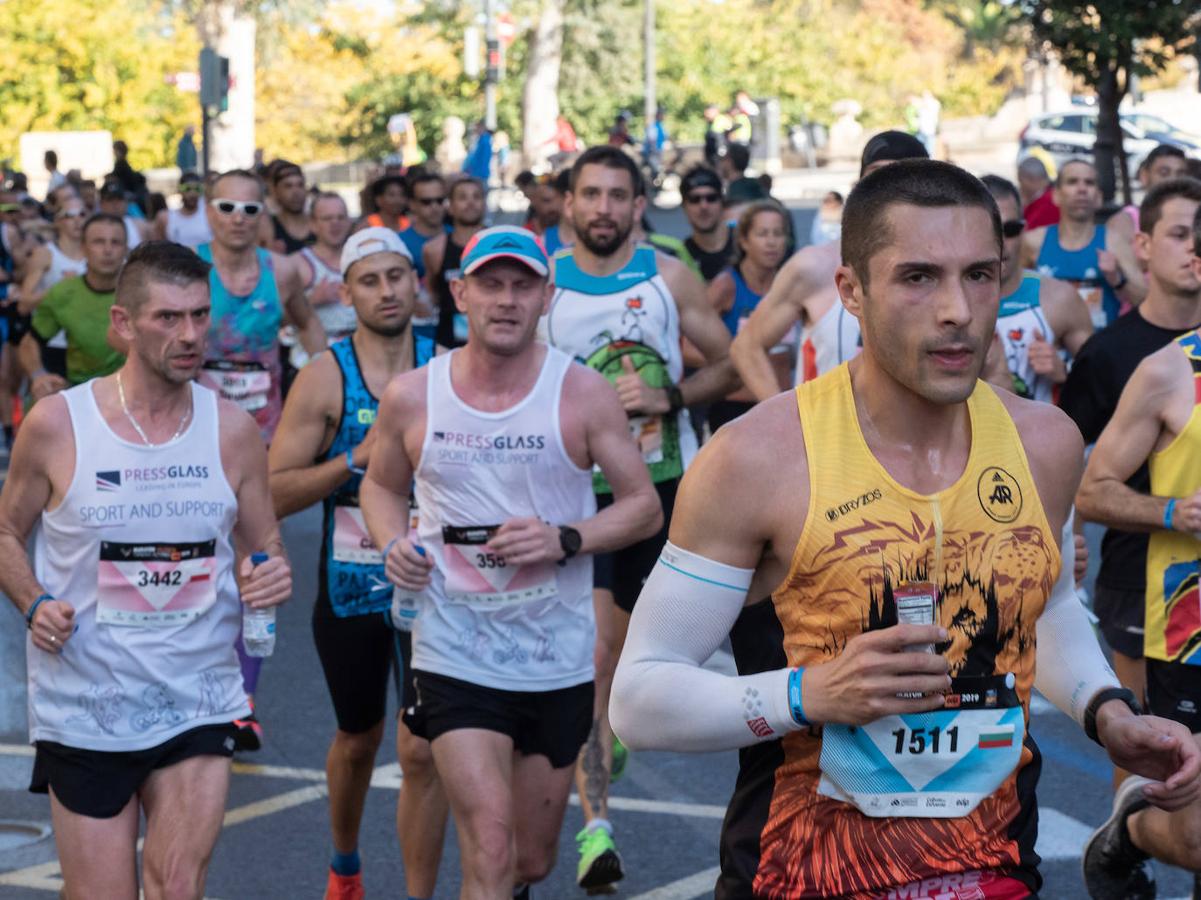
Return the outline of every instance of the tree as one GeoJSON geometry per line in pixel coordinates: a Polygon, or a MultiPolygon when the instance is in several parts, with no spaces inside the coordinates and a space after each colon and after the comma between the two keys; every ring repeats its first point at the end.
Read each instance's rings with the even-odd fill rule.
{"type": "Polygon", "coordinates": [[[1196,4],[1187,0],[1078,0],[1022,0],[1031,17],[1035,36],[1055,49],[1064,66],[1096,89],[1099,109],[1095,155],[1099,181],[1106,202],[1115,196],[1115,174],[1120,165],[1125,201],[1130,202],[1130,188],[1119,117],[1119,105],[1129,89],[1131,75],[1150,75],[1163,69],[1170,59],[1194,42],[1193,32],[1201,23],[1196,4]]]}

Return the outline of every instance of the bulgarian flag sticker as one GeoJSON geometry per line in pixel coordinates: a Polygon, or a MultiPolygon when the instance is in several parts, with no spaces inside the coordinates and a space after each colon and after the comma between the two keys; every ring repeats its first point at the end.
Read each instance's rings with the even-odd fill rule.
{"type": "Polygon", "coordinates": [[[981,729],[978,735],[978,748],[983,750],[992,749],[1008,748],[1013,745],[1014,737],[1014,725],[997,725],[985,729],[981,729]]]}

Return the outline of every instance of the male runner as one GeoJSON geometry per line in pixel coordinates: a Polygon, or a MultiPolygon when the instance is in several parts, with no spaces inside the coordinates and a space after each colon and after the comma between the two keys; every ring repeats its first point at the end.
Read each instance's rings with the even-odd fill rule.
{"type": "Polygon", "coordinates": [[[501,226],[477,233],[463,253],[462,280],[453,281],[458,306],[469,318],[468,343],[393,381],[382,399],[368,474],[360,486],[360,501],[371,537],[385,548],[386,573],[400,591],[417,598],[412,657],[419,703],[407,722],[415,733],[431,740],[434,759],[454,813],[461,851],[464,897],[509,900],[516,885],[540,881],[551,870],[577,754],[588,736],[593,710],[593,652],[597,635],[591,600],[591,554],[612,550],[651,534],[660,524],[659,505],[629,433],[621,402],[604,380],[535,337],[549,295],[546,257],[528,230],[501,226]],[[592,489],[592,467],[597,465],[615,489],[615,501],[598,513],[592,489]],[[415,478],[419,522],[410,532],[408,498],[415,478]]]}
{"type": "MultiPolygon", "coordinates": [[[[544,236],[550,229],[559,224],[562,218],[565,193],[559,191],[557,185],[559,175],[543,174],[531,182],[528,195],[529,209],[525,226],[539,236],[544,236]]],[[[560,237],[560,243],[564,245],[568,243],[560,237]]]]}
{"type": "Polygon", "coordinates": [[[476,178],[460,177],[449,185],[447,211],[452,228],[450,232],[437,235],[425,243],[421,251],[429,289],[436,306],[437,320],[435,338],[439,346],[447,348],[462,346],[467,339],[467,323],[465,315],[457,311],[450,284],[460,277],[460,265],[463,249],[474,235],[483,229],[483,221],[486,210],[484,184],[476,178]]]}
{"type": "Polygon", "coordinates": [[[1070,557],[1070,509],[1084,449],[1072,423],[1050,404],[1032,403],[979,381],[1000,297],[1001,221],[991,195],[973,176],[947,163],[911,159],[863,178],[847,200],[837,283],[841,301],[861,321],[864,349],[851,363],[761,404],[715,436],[685,479],[667,547],[641,596],[614,685],[613,726],[632,746],[695,751],[746,747],[723,831],[718,897],[1027,898],[1041,885],[1034,857],[1038,749],[1025,731],[1037,664],[1038,688],[1104,746],[1112,759],[1162,781],[1145,786],[1149,801],[1179,809],[1201,794],[1201,751],[1180,724],[1133,714],[1088,629],[1087,616],[1071,589],[1072,566],[1057,547],[1070,557]],[[733,635],[740,676],[705,670],[702,663],[725,640],[746,602],[771,592],[763,625],[733,635]]]}
{"type": "Polygon", "coordinates": [[[117,374],[88,382],[38,403],[23,423],[0,499],[0,589],[26,618],[31,740],[36,748],[31,791],[48,793],[65,896],[137,899],[139,816],[146,816],[141,878],[147,897],[201,897],[210,856],[221,828],[234,745],[232,720],[249,710],[232,647],[244,604],[262,609],[285,601],[291,592],[291,577],[268,494],[266,460],[253,420],[193,381],[203,361],[209,310],[207,266],[178,245],[154,241],[132,253],[119,281],[111,323],[131,352],[117,374]],[[32,566],[25,552],[29,533],[41,524],[32,566]],[[268,552],[270,561],[252,567],[250,553],[268,552]]]}
{"type": "Polygon", "coordinates": [[[707,285],[730,264],[735,251],[734,230],[727,220],[723,207],[723,191],[721,178],[712,169],[698,165],[688,171],[681,180],[680,191],[684,212],[691,230],[684,242],[685,247],[698,266],[702,278],[707,285]]]}
{"type": "MultiPolygon", "coordinates": [[[[1160,144],[1151,150],[1139,167],[1138,178],[1144,191],[1149,190],[1160,183],[1187,176],[1187,157],[1182,149],[1174,145],[1160,144]]],[[[1106,224],[1107,233],[1133,245],[1136,235],[1139,230],[1139,209],[1137,205],[1130,204],[1123,207],[1110,216],[1106,224]]]]}
{"type": "MultiPolygon", "coordinates": [[[[393,378],[429,361],[433,344],[415,348],[410,322],[416,298],[416,282],[410,253],[391,228],[368,228],[352,236],[342,252],[342,302],[355,307],[360,325],[353,335],[338,342],[301,371],[288,398],[269,456],[274,509],[281,518],[323,501],[323,535],[312,630],[338,723],[326,762],[333,850],[326,895],[329,900],[363,897],[358,840],[365,800],[384,729],[389,673],[394,672],[403,709],[416,704],[411,678],[409,634],[395,632],[388,620],[392,596],[381,556],[367,536],[358,502],[358,487],[377,435],[371,428],[378,411],[378,399],[393,378]]],[[[427,741],[414,737],[405,724],[397,722],[397,746],[403,772],[397,815],[408,897],[433,896],[448,808],[437,779],[427,741]]]]}
{"type": "MultiPolygon", "coordinates": [[[[1145,657],[1145,694],[1150,712],[1181,722],[1193,733],[1201,732],[1201,669],[1197,669],[1201,629],[1196,589],[1201,547],[1196,536],[1201,530],[1201,470],[1196,453],[1198,429],[1192,415],[1199,399],[1197,372],[1201,372],[1201,332],[1194,328],[1142,359],[1123,389],[1117,407],[1093,449],[1077,499],[1079,514],[1115,529],[1146,534],[1144,568],[1131,576],[1145,575],[1142,653],[1145,657]]],[[[1197,872],[1201,867],[1201,804],[1171,815],[1145,808],[1144,779],[1128,777],[1117,787],[1111,819],[1091,838],[1083,858],[1086,884],[1094,898],[1154,897],[1154,886],[1142,864],[1150,857],[1197,872]]],[[[1182,178],[1163,183],[1147,196],[1140,213],[1139,255],[1148,261],[1149,297],[1132,315],[1145,312],[1146,304],[1172,298],[1180,307],[1201,308],[1201,263],[1195,253],[1201,249],[1201,183],[1182,178]]],[[[1107,637],[1116,624],[1101,619],[1107,637]]]]}
{"type": "Polygon", "coordinates": [[[1122,239],[1095,222],[1102,200],[1093,163],[1080,159],[1072,159],[1060,167],[1055,184],[1054,199],[1062,214],[1057,224],[1028,230],[1022,237],[1022,266],[1074,284],[1088,306],[1095,327],[1099,329],[1114,321],[1120,313],[1122,304],[1137,305],[1146,294],[1146,286],[1129,241],[1122,239]]]}
{"type": "Polygon", "coordinates": [[[86,271],[81,275],[66,278],[52,287],[33,312],[31,326],[18,348],[21,364],[30,381],[30,392],[35,401],[62,389],[113,373],[124,361],[124,356],[110,345],[107,339],[119,273],[126,257],[126,233],[123,221],[105,213],[97,213],[83,225],[82,246],[86,271]],[[47,369],[46,355],[56,336],[64,336],[65,352],[65,377],[47,369]]]}
{"type": "MultiPolygon", "coordinates": [[[[778,393],[779,385],[770,357],[770,350],[780,344],[799,323],[802,329],[796,368],[797,384],[813,379],[856,355],[859,350],[859,322],[839,303],[833,276],[840,263],[840,241],[832,241],[822,245],[806,247],[791,257],[777,275],[772,288],[755,309],[732,344],[730,354],[744,384],[757,399],[762,401],[778,393]]],[[[916,137],[900,131],[887,131],[876,135],[865,145],[861,159],[861,178],[882,167],[902,159],[928,158],[925,147],[916,137]]]]}
{"type": "Polygon", "coordinates": [[[1074,356],[1094,331],[1088,309],[1072,285],[1039,273],[1024,271],[1019,264],[1023,227],[1019,192],[1012,183],[998,176],[986,175],[982,180],[996,202],[1002,218],[1003,239],[1001,279],[1001,299],[995,331],[1005,358],[1004,386],[1021,396],[1046,402],[1053,401],[1053,391],[1067,379],[1067,365],[1059,350],[1074,356]]]}
{"type": "MultiPolygon", "coordinates": [[[[1139,211],[1141,231],[1135,246],[1140,258],[1149,261],[1148,294],[1143,303],[1091,338],[1077,355],[1059,399],[1061,408],[1075,421],[1087,444],[1095,443],[1112,417],[1125,386],[1141,361],[1172,342],[1179,334],[1201,326],[1201,290],[1179,288],[1177,267],[1188,263],[1178,260],[1172,230],[1179,230],[1201,204],[1201,190],[1196,180],[1178,179],[1150,190],[1139,211]]],[[[1121,683],[1141,698],[1147,689],[1143,659],[1147,550],[1147,534],[1108,527],[1101,544],[1100,567],[1096,578],[1093,608],[1121,683]]],[[[1141,494],[1150,492],[1149,470],[1141,466],[1127,481],[1128,488],[1141,494]]]]}
{"type": "Polygon", "coordinates": [[[575,236],[570,225],[562,216],[562,210],[565,198],[570,189],[570,169],[563,169],[551,177],[546,183],[551,189],[549,193],[544,190],[545,185],[538,190],[538,201],[544,212],[545,221],[554,220],[552,224],[545,224],[540,233],[542,245],[549,258],[565,247],[575,243],[575,236]]]}
{"type": "Polygon", "coordinates": [[[259,219],[259,245],[279,254],[292,255],[315,243],[316,239],[306,207],[308,196],[305,176],[300,167],[288,161],[280,160],[273,164],[271,175],[271,193],[277,212],[259,219]]]}
{"type": "Polygon", "coordinates": [[[150,224],[144,219],[129,215],[129,200],[125,189],[119,181],[107,180],[99,191],[99,211],[115,216],[123,220],[127,233],[127,246],[131,251],[144,241],[150,239],[150,224]]]}
{"type": "MultiPolygon", "coordinates": [[[[343,278],[341,271],[341,255],[350,233],[351,223],[345,201],[335,192],[320,193],[313,201],[311,215],[315,243],[300,249],[300,254],[308,264],[309,278],[306,283],[305,294],[314,313],[321,323],[330,344],[350,335],[355,329],[357,320],[354,305],[342,302],[343,278]]],[[[292,355],[297,368],[301,368],[303,364],[296,360],[297,351],[294,347],[292,355]]]]}
{"type": "MultiPolygon", "coordinates": [[[[309,274],[306,262],[299,255],[281,256],[256,245],[256,234],[265,209],[263,187],[257,176],[243,169],[222,173],[212,182],[207,212],[214,239],[196,250],[201,259],[212,264],[209,275],[212,308],[209,323],[210,330],[199,380],[251,414],[258,424],[263,442],[269,446],[282,410],[282,364],[279,341],[280,327],[285,318],[297,328],[303,349],[312,357],[328,346],[319,320],[313,314],[303,291],[309,274]]],[[[237,644],[247,691],[252,703],[263,658],[246,656],[240,635],[237,644]]],[[[255,750],[261,746],[261,727],[255,717],[240,721],[238,749],[255,750]]]]}
{"type": "Polygon", "coordinates": [[[422,253],[425,244],[432,239],[445,233],[444,224],[447,196],[446,186],[441,176],[427,170],[418,170],[409,177],[411,224],[399,233],[414,259],[418,280],[424,280],[426,273],[422,253]]]}
{"type": "MultiPolygon", "coordinates": [[[[599,145],[584,152],[574,164],[564,214],[577,234],[577,242],[554,257],[554,294],[540,330],[548,343],[605,375],[615,388],[658,493],[665,520],[669,518],[678,481],[697,450],[686,407],[721,398],[737,386],[727,354],[729,333],[705,296],[701,281],[683,262],[630,239],[647,203],[636,164],[619,148],[599,145]],[[705,364],[685,380],[681,352],[681,335],[699,350],[705,364]]],[[[666,537],[666,526],[655,535],[596,561],[597,707],[591,735],[581,761],[578,785],[586,825],[577,838],[580,844],[579,884],[591,890],[624,877],[606,811],[613,747],[606,714],[611,675],[622,646],[629,613],[666,537]]],[[[613,500],[608,482],[599,475],[594,480],[601,508],[613,500]]]]}
{"type": "Polygon", "coordinates": [[[204,184],[200,175],[193,171],[186,171],[180,178],[178,187],[181,203],[180,209],[164,209],[155,216],[154,229],[156,239],[173,241],[193,249],[213,239],[203,198],[204,184]]]}

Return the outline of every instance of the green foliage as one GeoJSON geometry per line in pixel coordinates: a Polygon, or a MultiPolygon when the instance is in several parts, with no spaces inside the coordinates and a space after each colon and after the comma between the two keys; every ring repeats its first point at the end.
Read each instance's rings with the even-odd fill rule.
{"type": "Polygon", "coordinates": [[[184,125],[199,119],[196,95],[180,92],[164,80],[169,73],[195,71],[199,42],[188,20],[167,3],[144,0],[115,4],[101,0],[40,0],[36,3],[0,2],[0,56],[5,62],[0,78],[0,156],[15,155],[20,134],[31,130],[108,130],[129,144],[131,164],[139,168],[173,163],[175,145],[184,125]]]}

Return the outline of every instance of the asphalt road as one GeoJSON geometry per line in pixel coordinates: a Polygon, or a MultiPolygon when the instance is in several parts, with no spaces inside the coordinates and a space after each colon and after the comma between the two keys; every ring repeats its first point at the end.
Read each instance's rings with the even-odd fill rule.
{"type": "MultiPolygon", "coordinates": [[[[321,897],[330,854],[322,767],[335,722],[311,638],[309,619],[316,575],[319,516],[311,509],[285,522],[285,537],[296,566],[296,594],[280,612],[277,650],[263,671],[258,700],[266,731],[264,749],[236,764],[224,831],[210,868],[206,895],[215,899],[321,897]]],[[[733,752],[701,755],[634,753],[624,777],[614,786],[612,817],[628,873],[619,894],[628,900],[683,900],[712,894],[720,823],[733,785],[737,762],[733,752]]],[[[1075,725],[1040,699],[1034,706],[1031,729],[1045,756],[1038,794],[1045,900],[1085,897],[1079,870],[1079,850],[1092,829],[1107,816],[1110,803],[1110,771],[1102,751],[1086,739],[1075,725]]],[[[403,873],[395,838],[394,815],[399,775],[394,748],[389,740],[381,750],[365,813],[361,847],[368,897],[403,897],[403,873]]],[[[52,898],[62,886],[51,837],[12,850],[0,822],[0,898],[52,898]]],[[[32,758],[20,734],[0,744],[0,819],[48,825],[48,801],[25,792],[32,758]]],[[[534,889],[535,898],[582,898],[574,882],[575,859],[573,836],[582,824],[578,807],[572,805],[562,828],[559,864],[548,880],[534,889]]],[[[459,884],[458,853],[451,827],[436,892],[439,898],[456,897],[459,884]]],[[[1181,872],[1159,867],[1160,898],[1187,896],[1191,880],[1181,872]]],[[[655,212],[656,227],[679,234],[679,212],[655,212]]],[[[4,603],[0,627],[21,627],[10,607],[4,603]]],[[[730,670],[730,655],[720,652],[709,665],[730,670]]],[[[811,212],[799,211],[796,217],[806,233],[811,212]]]]}

